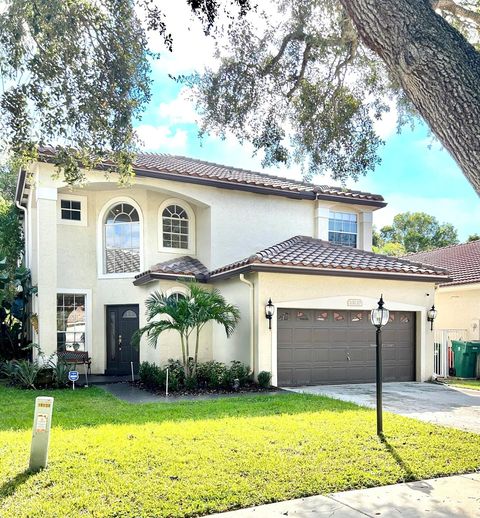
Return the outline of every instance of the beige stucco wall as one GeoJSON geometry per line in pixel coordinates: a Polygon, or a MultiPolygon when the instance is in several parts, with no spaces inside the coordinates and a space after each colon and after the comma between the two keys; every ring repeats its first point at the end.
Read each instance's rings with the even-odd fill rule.
{"type": "MultiPolygon", "coordinates": [[[[341,309],[352,309],[348,304],[348,299],[361,299],[363,308],[368,309],[376,307],[380,294],[383,294],[386,305],[389,309],[397,311],[415,311],[417,316],[416,336],[417,340],[416,376],[418,381],[429,380],[433,373],[433,335],[427,325],[426,311],[431,306],[435,287],[432,283],[363,278],[264,273],[259,273],[256,288],[256,311],[261,315],[267,302],[270,297],[277,309],[283,307],[341,309]]],[[[267,370],[272,372],[274,381],[276,380],[276,317],[272,321],[272,331],[268,330],[268,321],[264,318],[259,318],[256,338],[258,359],[257,358],[258,371],[267,370]]],[[[375,332],[372,327],[372,338],[375,332]]]]}
{"type": "Polygon", "coordinates": [[[436,320],[434,325],[436,329],[463,329],[467,330],[467,338],[471,340],[480,340],[480,283],[473,284],[447,287],[438,287],[435,298],[435,305],[438,312],[436,320]]]}
{"type": "MultiPolygon", "coordinates": [[[[142,271],[159,262],[186,254],[162,251],[159,239],[159,208],[165,200],[175,198],[188,203],[195,220],[195,232],[192,250],[187,252],[212,269],[246,257],[259,250],[296,235],[316,236],[328,240],[328,222],[319,218],[331,209],[356,212],[359,216],[359,246],[368,249],[371,241],[371,207],[293,199],[165,180],[138,178],[127,188],[118,187],[114,174],[107,180],[103,172],[87,172],[88,183],[84,187],[71,190],[58,179],[53,179],[54,167],[49,164],[35,164],[32,169],[35,188],[29,202],[30,237],[29,242],[33,280],[40,288],[33,308],[39,313],[40,329],[39,344],[47,355],[56,350],[56,294],[65,290],[87,292],[90,327],[88,339],[93,372],[102,373],[106,367],[105,306],[111,304],[140,304],[140,326],[145,323],[143,304],[149,293],[155,289],[168,290],[176,285],[174,281],[160,281],[139,287],[133,285],[133,274],[126,278],[104,277],[102,269],[101,215],[117,200],[132,201],[138,206],[142,221],[142,271]],[[83,196],[87,206],[87,220],[85,225],[73,225],[58,221],[59,200],[62,195],[83,196]]],[[[205,327],[202,338],[201,360],[214,358],[224,361],[239,360],[250,363],[251,338],[249,288],[236,278],[218,284],[228,301],[238,305],[243,315],[236,333],[228,340],[219,326],[205,327]]],[[[304,276],[291,290],[291,278],[283,276],[274,278],[249,276],[255,283],[255,321],[254,340],[256,370],[273,370],[271,333],[265,330],[264,305],[266,295],[282,301],[287,295],[309,300],[309,283],[304,276]]],[[[141,344],[140,360],[163,362],[180,354],[179,340],[172,334],[164,337],[156,350],[141,344]]],[[[343,281],[336,284],[329,279],[324,288],[333,296],[343,281]]]]}

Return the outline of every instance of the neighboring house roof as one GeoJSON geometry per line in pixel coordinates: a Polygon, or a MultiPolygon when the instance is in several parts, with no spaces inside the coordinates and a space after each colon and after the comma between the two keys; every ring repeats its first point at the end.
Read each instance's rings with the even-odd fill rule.
{"type": "MultiPolygon", "coordinates": [[[[299,198],[314,199],[326,199],[380,207],[384,207],[386,203],[381,195],[365,192],[315,184],[223,165],[187,157],[156,153],[138,153],[135,158],[133,166],[137,175],[141,176],[210,185],[216,187],[299,198]]],[[[42,147],[39,152],[40,160],[51,162],[55,155],[55,149],[51,147],[42,147]]],[[[105,162],[101,167],[108,168],[113,166],[113,162],[105,162]]]]}
{"type": "Polygon", "coordinates": [[[326,241],[304,236],[296,236],[273,246],[265,249],[249,257],[209,272],[204,265],[197,260],[187,256],[157,264],[149,270],[136,276],[134,284],[140,285],[162,278],[190,277],[205,282],[211,281],[249,271],[272,271],[286,273],[303,273],[325,275],[345,275],[359,277],[386,277],[404,280],[450,281],[448,272],[442,268],[430,267],[412,261],[380,255],[349,247],[332,244],[326,241]]]}
{"type": "Polygon", "coordinates": [[[449,270],[452,281],[444,283],[441,285],[455,285],[475,283],[480,283],[480,240],[439,248],[431,251],[408,254],[405,258],[409,260],[419,261],[429,265],[445,268],[449,270]]]}
{"type": "Polygon", "coordinates": [[[418,280],[449,280],[448,272],[442,268],[431,267],[407,260],[377,254],[345,246],[333,244],[326,241],[305,236],[297,236],[265,249],[247,258],[215,270],[210,273],[211,280],[250,269],[260,271],[285,271],[293,273],[309,273],[358,276],[370,276],[374,277],[385,276],[411,280],[414,278],[418,280]]]}
{"type": "Polygon", "coordinates": [[[207,281],[209,274],[208,270],[200,261],[189,256],[183,256],[178,258],[169,260],[152,266],[149,270],[138,275],[135,278],[134,285],[142,285],[152,281],[152,280],[165,278],[168,279],[183,277],[188,278],[195,279],[199,281],[207,281]]]}

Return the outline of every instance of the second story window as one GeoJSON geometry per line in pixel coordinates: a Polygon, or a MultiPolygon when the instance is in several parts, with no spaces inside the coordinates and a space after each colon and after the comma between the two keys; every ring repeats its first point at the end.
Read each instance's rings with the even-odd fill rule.
{"type": "Polygon", "coordinates": [[[162,232],[163,248],[184,249],[189,249],[189,218],[187,212],[180,205],[170,205],[162,211],[162,232]]]}
{"type": "Polygon", "coordinates": [[[342,245],[357,248],[357,215],[353,213],[349,213],[330,211],[329,222],[329,242],[342,245]]]}
{"type": "Polygon", "coordinates": [[[108,211],[104,223],[105,269],[104,273],[110,274],[115,273],[132,273],[140,271],[140,224],[138,212],[133,206],[127,203],[118,203],[108,211]]]}
{"type": "Polygon", "coordinates": [[[64,220],[81,221],[81,201],[77,201],[66,199],[60,199],[61,207],[61,219],[64,220]]]}

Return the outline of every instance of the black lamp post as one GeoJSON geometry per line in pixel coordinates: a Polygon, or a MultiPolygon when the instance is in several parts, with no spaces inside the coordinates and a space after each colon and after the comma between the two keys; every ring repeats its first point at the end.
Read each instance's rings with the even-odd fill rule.
{"type": "Polygon", "coordinates": [[[433,330],[433,323],[437,315],[437,310],[436,310],[434,305],[433,304],[431,308],[427,313],[427,319],[431,324],[431,330],[433,330]]]}
{"type": "Polygon", "coordinates": [[[271,299],[270,297],[265,307],[265,315],[267,320],[268,318],[269,322],[269,328],[271,331],[271,322],[275,311],[275,307],[272,302],[271,299]]]}
{"type": "Polygon", "coordinates": [[[377,435],[383,435],[383,420],[382,397],[382,380],[383,376],[382,369],[382,327],[388,323],[389,317],[389,310],[384,307],[383,294],[378,303],[378,307],[372,310],[370,317],[372,323],[376,328],[376,400],[377,422],[377,435]]]}

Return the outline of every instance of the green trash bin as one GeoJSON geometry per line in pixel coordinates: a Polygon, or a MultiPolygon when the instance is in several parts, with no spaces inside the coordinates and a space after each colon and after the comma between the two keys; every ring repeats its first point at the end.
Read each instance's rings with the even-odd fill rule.
{"type": "Polygon", "coordinates": [[[480,342],[474,342],[452,341],[452,347],[454,355],[454,360],[455,376],[462,378],[476,378],[477,355],[480,354],[480,342]]]}

